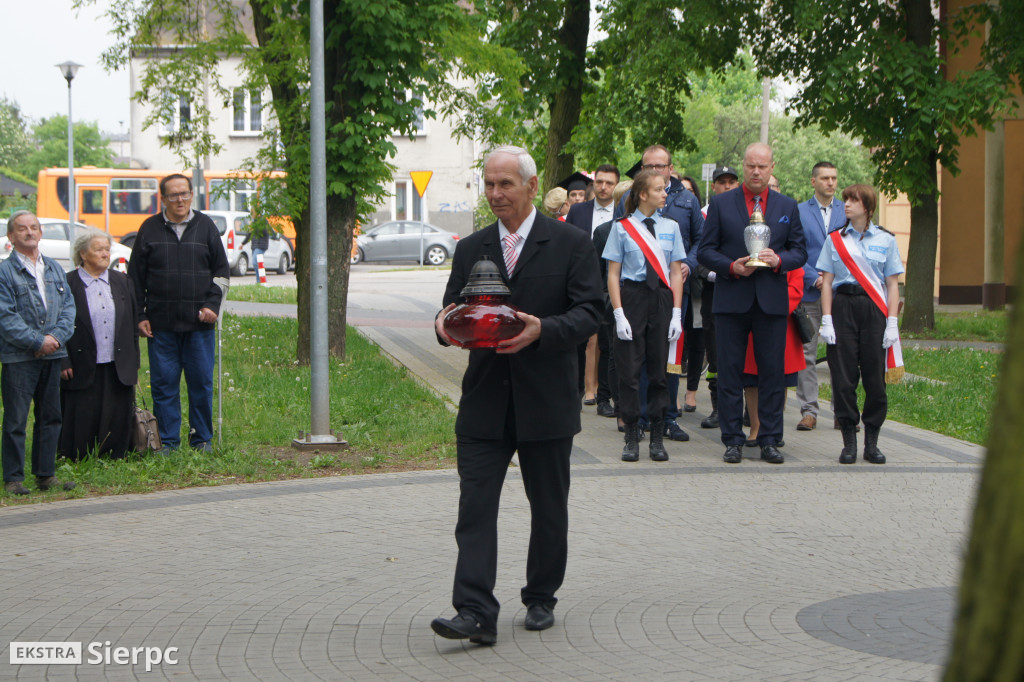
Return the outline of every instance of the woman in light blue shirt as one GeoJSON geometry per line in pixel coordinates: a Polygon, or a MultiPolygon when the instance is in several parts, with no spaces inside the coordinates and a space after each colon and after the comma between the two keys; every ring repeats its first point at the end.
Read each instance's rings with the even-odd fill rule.
{"type": "Polygon", "coordinates": [[[640,372],[644,371],[645,361],[648,379],[647,410],[651,421],[650,456],[653,461],[665,461],[669,457],[664,448],[664,414],[668,407],[666,372],[669,342],[678,338],[682,332],[681,307],[684,279],[681,266],[685,253],[677,222],[657,214],[667,199],[667,183],[660,173],[652,170],[638,173],[626,202],[626,218],[614,224],[601,257],[608,261],[608,290],[616,326],[615,359],[619,382],[619,415],[625,423],[625,445],[622,455],[623,461],[638,461],[640,404],[639,395],[640,372]]]}
{"type": "Polygon", "coordinates": [[[815,268],[822,273],[821,307],[822,311],[821,337],[827,344],[827,358],[832,380],[836,416],[842,431],[844,446],[839,458],[840,463],[853,464],[857,457],[856,429],[859,421],[863,420],[865,427],[864,460],[881,465],[887,460],[877,446],[880,428],[888,413],[885,380],[887,350],[898,341],[897,319],[899,304],[898,276],[904,272],[895,236],[870,221],[877,204],[877,194],[870,185],[856,184],[844,189],[842,195],[848,224],[828,234],[815,268]],[[863,383],[865,394],[863,414],[858,410],[856,391],[858,383],[863,383]]]}

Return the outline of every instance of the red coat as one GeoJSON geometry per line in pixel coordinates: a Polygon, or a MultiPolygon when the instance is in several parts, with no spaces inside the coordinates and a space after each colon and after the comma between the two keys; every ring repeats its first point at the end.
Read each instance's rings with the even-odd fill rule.
{"type": "MultiPolygon", "coordinates": [[[[784,368],[784,374],[791,374],[805,369],[806,365],[803,350],[803,346],[794,317],[790,314],[787,318],[787,329],[784,368]]],[[[797,269],[787,272],[789,307],[790,313],[794,310],[801,301],[804,292],[803,269],[797,269]]],[[[748,339],[744,373],[757,375],[757,367],[753,350],[753,338],[751,333],[748,339]]]]}

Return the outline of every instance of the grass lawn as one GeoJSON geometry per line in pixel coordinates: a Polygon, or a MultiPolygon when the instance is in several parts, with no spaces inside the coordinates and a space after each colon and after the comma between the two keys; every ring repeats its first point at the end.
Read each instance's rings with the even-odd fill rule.
{"type": "MultiPolygon", "coordinates": [[[[454,415],[440,399],[410,378],[404,368],[395,367],[371,344],[350,328],[347,338],[348,358],[344,365],[332,359],[330,369],[330,427],[339,431],[352,447],[336,453],[310,453],[293,449],[290,444],[300,430],[309,430],[310,418],[309,398],[310,370],[293,361],[298,322],[290,319],[228,316],[225,320],[223,339],[224,376],[223,443],[212,454],[200,454],[185,448],[166,458],[153,454],[116,461],[94,458],[75,463],[58,460],[58,477],[79,483],[75,491],[40,493],[18,498],[0,492],[0,505],[4,505],[108,494],[139,493],[171,488],[381,471],[454,467],[454,415]]],[[[143,340],[140,392],[149,403],[147,356],[143,340]]],[[[182,383],[182,412],[187,415],[187,394],[182,383]]],[[[216,434],[217,402],[214,396],[214,418],[216,434]]],[[[182,443],[188,443],[187,433],[182,433],[182,443]]],[[[35,488],[30,475],[28,487],[35,488]]]]}
{"type": "Polygon", "coordinates": [[[1008,325],[1008,311],[993,311],[979,310],[975,311],[950,313],[935,313],[935,328],[921,334],[912,334],[901,331],[901,339],[928,339],[996,342],[1001,343],[1005,341],[1008,325]]]}
{"type": "Polygon", "coordinates": [[[240,285],[232,284],[228,290],[228,300],[249,302],[297,304],[297,289],[293,287],[275,286],[267,286],[251,284],[240,285]]]}
{"type": "MultiPolygon", "coordinates": [[[[904,347],[905,368],[908,372],[944,383],[905,380],[898,384],[888,386],[888,418],[897,421],[978,444],[984,444],[988,434],[988,424],[1004,354],[968,349],[915,350],[904,347]]],[[[862,387],[858,387],[858,405],[863,405],[864,394],[862,387]]],[[[831,386],[822,386],[822,395],[831,398],[831,386]]]]}

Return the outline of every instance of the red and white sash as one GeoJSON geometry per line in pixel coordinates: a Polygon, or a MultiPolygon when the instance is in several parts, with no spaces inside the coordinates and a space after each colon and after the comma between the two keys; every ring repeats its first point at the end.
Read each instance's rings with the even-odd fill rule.
{"type": "MultiPolygon", "coordinates": [[[[844,230],[839,229],[832,232],[830,236],[834,246],[843,263],[881,311],[885,317],[888,317],[887,293],[883,282],[876,278],[867,260],[859,249],[850,249],[842,234],[844,230]]],[[[896,341],[886,352],[886,383],[898,383],[904,372],[904,365],[900,341],[897,337],[896,341]]],[[[855,230],[846,230],[855,234],[855,230]]],[[[851,236],[851,241],[857,237],[851,236]]]]}
{"type": "Polygon", "coordinates": [[[661,247],[654,235],[644,226],[638,225],[632,218],[626,217],[619,220],[628,236],[637,244],[643,253],[647,262],[654,270],[666,287],[670,288],[668,267],[661,247]]]}

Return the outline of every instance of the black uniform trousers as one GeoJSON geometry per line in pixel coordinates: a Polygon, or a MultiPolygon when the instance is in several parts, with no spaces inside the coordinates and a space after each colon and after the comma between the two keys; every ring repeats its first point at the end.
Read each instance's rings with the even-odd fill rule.
{"type": "Polygon", "coordinates": [[[606,303],[603,319],[598,331],[598,347],[599,351],[598,368],[598,388],[596,396],[599,403],[610,400],[618,404],[618,391],[617,376],[613,354],[614,340],[616,336],[614,317],[610,303],[606,303]]]}
{"type": "Polygon", "coordinates": [[[542,603],[553,607],[557,601],[554,595],[564,580],[567,556],[568,511],[567,504],[570,482],[570,457],[573,437],[538,441],[517,441],[513,405],[510,401],[504,436],[499,440],[486,440],[457,436],[457,463],[460,480],[459,514],[455,532],[458,550],[453,593],[453,605],[458,612],[470,614],[488,630],[495,633],[500,605],[494,594],[497,566],[497,524],[500,496],[513,453],[518,451],[521,475],[531,510],[531,529],[526,571],[526,584],[520,592],[524,604],[542,603]]]}
{"type": "Polygon", "coordinates": [[[620,296],[623,310],[632,330],[632,341],[623,341],[616,336],[615,347],[615,360],[619,383],[619,415],[627,425],[636,423],[641,415],[640,378],[645,362],[648,382],[646,400],[648,418],[652,421],[662,419],[669,405],[666,371],[668,355],[668,330],[672,308],[672,292],[666,287],[662,286],[652,291],[646,283],[626,280],[621,283],[620,296]]]}
{"type": "Polygon", "coordinates": [[[866,426],[879,428],[887,417],[887,396],[885,383],[886,351],[882,345],[887,318],[867,294],[854,295],[836,292],[833,300],[832,315],[837,344],[827,346],[827,360],[831,376],[835,414],[841,427],[855,427],[861,418],[857,405],[856,389],[859,382],[863,383],[865,394],[863,421],[866,426]]]}
{"type": "Polygon", "coordinates": [[[715,315],[715,328],[718,356],[718,379],[717,386],[722,444],[743,446],[745,439],[742,425],[743,403],[743,371],[745,363],[748,334],[753,334],[754,355],[758,369],[758,416],[761,422],[757,440],[759,445],[775,444],[782,439],[783,412],[785,397],[784,355],[788,315],[768,315],[763,311],[756,298],[747,313],[719,313],[715,315]]]}

